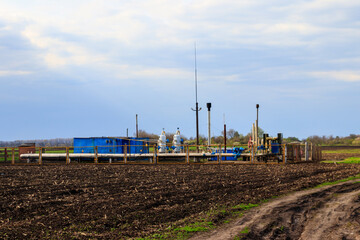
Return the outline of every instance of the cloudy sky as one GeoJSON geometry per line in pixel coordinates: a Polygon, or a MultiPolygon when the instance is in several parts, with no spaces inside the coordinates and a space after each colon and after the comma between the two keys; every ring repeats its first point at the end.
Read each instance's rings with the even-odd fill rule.
{"type": "Polygon", "coordinates": [[[345,136],[352,133],[359,134],[360,98],[360,1],[348,0],[220,0],[176,1],[154,0],[120,1],[72,0],[55,1],[40,0],[0,0],[0,140],[35,139],[66,137],[109,136],[125,136],[127,127],[131,136],[135,131],[135,115],[139,114],[139,128],[159,134],[164,127],[167,132],[174,132],[178,126],[186,137],[195,136],[195,113],[190,109],[195,107],[194,72],[194,42],[197,48],[198,84],[198,100],[200,107],[200,134],[207,135],[207,117],[206,102],[212,102],[212,134],[219,135],[223,129],[224,115],[227,126],[245,134],[249,132],[256,117],[256,103],[260,104],[259,125],[271,135],[281,132],[286,136],[305,138],[312,135],[322,135],[345,136]]]}

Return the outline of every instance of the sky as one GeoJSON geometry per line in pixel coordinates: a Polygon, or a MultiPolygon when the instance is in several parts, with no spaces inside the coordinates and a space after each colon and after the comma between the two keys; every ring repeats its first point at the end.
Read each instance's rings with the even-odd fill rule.
{"type": "Polygon", "coordinates": [[[201,135],[207,136],[208,115],[205,103],[211,102],[211,135],[220,135],[224,124],[244,135],[248,133],[256,119],[256,104],[259,104],[259,126],[274,137],[280,131],[285,137],[294,136],[301,139],[314,135],[346,136],[350,134],[359,134],[360,100],[360,1],[348,0],[202,0],[194,1],[136,0],[132,1],[98,0],[53,1],[45,0],[0,0],[0,140],[15,140],[107,136],[126,136],[127,128],[131,137],[136,133],[135,114],[139,116],[139,129],[159,135],[164,128],[166,132],[175,132],[178,127],[185,137],[196,137],[195,104],[194,46],[196,42],[198,102],[202,109],[199,113],[199,130],[201,135]]]}

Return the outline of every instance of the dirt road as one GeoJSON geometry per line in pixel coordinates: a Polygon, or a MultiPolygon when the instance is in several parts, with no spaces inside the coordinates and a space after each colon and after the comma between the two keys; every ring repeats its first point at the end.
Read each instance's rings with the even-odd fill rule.
{"type": "Polygon", "coordinates": [[[238,239],[273,239],[324,239],[328,240],[335,239],[349,239],[360,240],[360,182],[353,181],[331,186],[303,191],[273,200],[249,211],[240,219],[224,227],[205,234],[195,236],[191,239],[238,239]]]}

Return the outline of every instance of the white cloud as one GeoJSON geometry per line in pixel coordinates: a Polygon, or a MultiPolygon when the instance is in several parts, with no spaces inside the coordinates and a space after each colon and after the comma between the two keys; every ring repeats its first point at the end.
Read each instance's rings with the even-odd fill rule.
{"type": "Polygon", "coordinates": [[[22,35],[28,39],[35,46],[44,50],[44,53],[41,53],[44,60],[47,65],[52,68],[61,67],[65,65],[81,65],[98,63],[104,61],[106,57],[99,55],[90,52],[85,48],[75,43],[63,41],[54,37],[46,36],[39,27],[31,25],[22,30],[22,35]]]}
{"type": "Polygon", "coordinates": [[[310,75],[318,78],[325,79],[330,79],[347,82],[360,82],[360,72],[356,71],[321,71],[317,72],[311,72],[310,75]]]}
{"type": "Polygon", "coordinates": [[[30,71],[13,70],[12,70],[0,70],[0,77],[8,76],[19,75],[28,75],[33,73],[30,71]]]}

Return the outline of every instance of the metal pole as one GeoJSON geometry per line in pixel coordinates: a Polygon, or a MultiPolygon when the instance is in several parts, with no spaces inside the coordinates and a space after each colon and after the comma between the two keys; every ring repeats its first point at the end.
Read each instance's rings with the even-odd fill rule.
{"type": "Polygon", "coordinates": [[[208,113],[208,144],[210,147],[211,143],[211,120],[210,115],[211,103],[207,103],[208,113]]]}
{"type": "Polygon", "coordinates": [[[256,104],[257,112],[256,128],[256,143],[258,146],[258,137],[259,139],[258,132],[258,114],[259,110],[258,112],[259,108],[259,104],[256,104]]]}
{"type": "Polygon", "coordinates": [[[196,41],[194,46],[195,54],[195,63],[194,61],[195,67],[195,87],[196,103],[196,129],[197,147],[199,144],[199,137],[198,120],[198,113],[199,109],[198,108],[197,91],[197,67],[196,50],[196,41]]]}
{"type": "MultiPolygon", "coordinates": [[[[226,144],[227,140],[226,133],[226,124],[224,124],[224,151],[226,154],[226,144]]],[[[226,157],[225,155],[225,159],[226,161],[226,157]]],[[[221,149],[220,150],[221,152],[221,149]]]]}
{"type": "Polygon", "coordinates": [[[138,114],[136,114],[136,136],[138,139],[138,114]]]}
{"type": "Polygon", "coordinates": [[[258,104],[256,104],[256,143],[259,144],[258,140],[259,138],[259,109],[260,105],[258,104]]]}
{"type": "Polygon", "coordinates": [[[128,138],[128,127],[126,131],[126,135],[128,138]]]}
{"type": "Polygon", "coordinates": [[[196,102],[196,139],[197,147],[198,149],[199,141],[199,130],[198,115],[199,110],[198,107],[198,102],[196,102]]]}
{"type": "Polygon", "coordinates": [[[194,43],[195,57],[194,66],[195,64],[195,89],[196,105],[196,109],[191,109],[194,111],[196,111],[196,138],[197,152],[199,152],[199,147],[198,149],[199,141],[199,135],[198,112],[202,109],[198,107],[197,94],[197,72],[196,55],[196,43],[194,43]]]}

